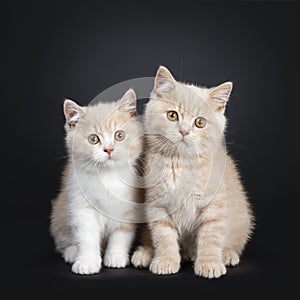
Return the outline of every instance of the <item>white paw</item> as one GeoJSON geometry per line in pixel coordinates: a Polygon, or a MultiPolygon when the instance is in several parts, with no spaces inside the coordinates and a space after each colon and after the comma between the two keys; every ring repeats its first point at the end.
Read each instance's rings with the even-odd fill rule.
{"type": "Polygon", "coordinates": [[[155,257],[152,261],[150,265],[150,271],[156,274],[162,274],[160,275],[167,274],[174,274],[178,272],[180,267],[180,258],[172,257],[155,257]]]}
{"type": "Polygon", "coordinates": [[[202,259],[197,259],[195,263],[194,270],[196,275],[211,279],[214,278],[218,278],[221,276],[226,274],[226,269],[225,265],[217,260],[214,261],[209,259],[205,261],[205,258],[200,258],[202,259]]]}
{"type": "Polygon", "coordinates": [[[145,268],[149,267],[150,264],[152,259],[152,251],[143,247],[139,247],[138,250],[135,251],[131,259],[132,264],[137,268],[145,268]]]}
{"type": "Polygon", "coordinates": [[[233,250],[224,249],[223,254],[223,261],[226,266],[236,266],[239,262],[240,261],[238,253],[233,250]]]}
{"type": "Polygon", "coordinates": [[[68,246],[64,251],[63,256],[66,263],[73,263],[75,261],[77,254],[77,247],[74,245],[70,245],[72,246],[68,246]]]}
{"type": "Polygon", "coordinates": [[[113,268],[123,268],[129,265],[129,257],[127,254],[121,253],[106,253],[104,259],[104,264],[106,267],[113,268]]]}
{"type": "Polygon", "coordinates": [[[98,257],[90,258],[82,257],[81,259],[80,257],[76,260],[72,266],[72,272],[83,275],[94,274],[99,273],[99,272],[101,268],[101,259],[99,255],[98,257]]]}

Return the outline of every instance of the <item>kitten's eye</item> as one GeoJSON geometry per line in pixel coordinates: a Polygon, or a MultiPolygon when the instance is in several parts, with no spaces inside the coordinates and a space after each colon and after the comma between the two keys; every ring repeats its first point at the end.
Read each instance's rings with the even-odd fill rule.
{"type": "Polygon", "coordinates": [[[202,118],[203,117],[199,117],[195,119],[195,126],[199,128],[202,128],[206,126],[206,119],[202,118]]]}
{"type": "Polygon", "coordinates": [[[124,140],[125,136],[125,132],[121,130],[117,130],[119,131],[116,131],[114,137],[115,135],[115,139],[118,141],[120,141],[124,140]]]}
{"type": "Polygon", "coordinates": [[[175,111],[168,111],[167,114],[167,118],[171,121],[178,121],[179,117],[178,119],[178,113],[175,111]]]}
{"type": "Polygon", "coordinates": [[[99,138],[96,134],[93,134],[89,135],[88,139],[89,143],[94,145],[98,143],[99,143],[100,139],[99,138]]]}

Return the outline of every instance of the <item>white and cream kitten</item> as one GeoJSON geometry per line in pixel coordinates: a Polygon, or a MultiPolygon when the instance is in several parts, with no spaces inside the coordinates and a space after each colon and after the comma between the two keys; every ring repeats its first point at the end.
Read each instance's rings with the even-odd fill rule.
{"type": "Polygon", "coordinates": [[[129,253],[135,234],[135,223],[137,215],[135,182],[136,178],[135,169],[135,163],[142,150],[142,132],[140,124],[136,117],[136,97],[134,92],[131,88],[124,95],[120,101],[108,103],[102,103],[92,106],[82,107],[70,100],[65,100],[64,105],[66,140],[69,158],[63,177],[61,192],[53,202],[50,230],[55,242],[56,248],[62,255],[65,261],[72,264],[72,272],[80,274],[94,274],[100,271],[102,262],[101,253],[101,247],[106,247],[104,258],[104,265],[113,268],[123,268],[129,264],[129,253]]]}
{"type": "Polygon", "coordinates": [[[145,144],[146,157],[145,163],[146,199],[146,214],[148,222],[148,232],[144,233],[143,241],[132,257],[132,263],[137,267],[149,267],[152,272],[158,274],[169,274],[179,272],[181,258],[194,260],[194,270],[197,275],[209,278],[217,278],[226,273],[226,266],[238,265],[240,256],[251,233],[253,222],[252,213],[233,160],[227,153],[223,141],[223,136],[226,120],[224,115],[225,107],[232,89],[232,82],[226,82],[214,88],[202,88],[192,85],[184,84],[176,81],[165,67],[160,67],[156,75],[154,88],[145,112],[146,139],[145,144]]]}

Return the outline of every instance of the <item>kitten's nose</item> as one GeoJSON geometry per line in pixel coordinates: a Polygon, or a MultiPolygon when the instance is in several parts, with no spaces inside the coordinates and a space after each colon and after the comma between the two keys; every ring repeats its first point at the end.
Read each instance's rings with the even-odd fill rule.
{"type": "Polygon", "coordinates": [[[103,151],[108,153],[108,155],[111,155],[111,153],[114,149],[113,148],[105,147],[103,150],[103,151]]]}
{"type": "Polygon", "coordinates": [[[185,130],[179,130],[179,131],[182,135],[184,137],[190,133],[189,131],[185,130]]]}

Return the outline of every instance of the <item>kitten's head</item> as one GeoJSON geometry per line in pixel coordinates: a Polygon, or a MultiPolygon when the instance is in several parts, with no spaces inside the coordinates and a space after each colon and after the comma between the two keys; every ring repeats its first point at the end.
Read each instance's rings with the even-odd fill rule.
{"type": "Polygon", "coordinates": [[[147,143],[153,149],[169,156],[180,152],[181,155],[189,157],[201,155],[205,157],[211,150],[211,146],[221,142],[226,123],[224,111],[232,89],[232,82],[227,82],[213,88],[204,88],[177,82],[166,68],[161,66],[157,72],[151,98],[146,108],[145,119],[147,143]]]}
{"type": "Polygon", "coordinates": [[[65,128],[66,130],[66,142],[69,154],[73,160],[83,167],[89,168],[97,166],[99,167],[128,164],[132,166],[142,151],[142,132],[140,124],[137,120],[136,115],[136,96],[133,90],[129,89],[119,101],[107,103],[99,103],[93,106],[82,107],[70,100],[65,100],[64,105],[64,113],[66,120],[65,128]]]}

